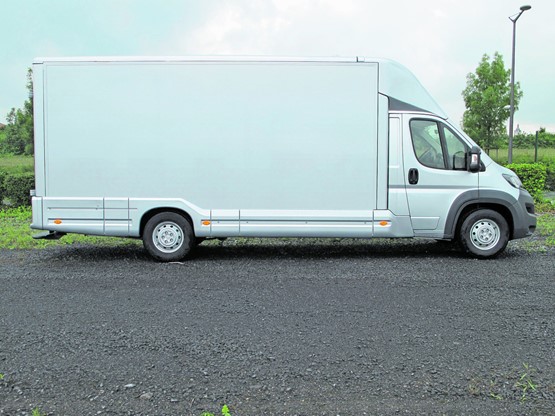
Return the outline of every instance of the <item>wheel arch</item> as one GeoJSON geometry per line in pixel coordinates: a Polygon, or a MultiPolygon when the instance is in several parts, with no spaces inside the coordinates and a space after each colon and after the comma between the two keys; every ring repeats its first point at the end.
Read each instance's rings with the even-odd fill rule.
{"type": "Polygon", "coordinates": [[[454,236],[457,236],[459,234],[461,226],[465,218],[471,213],[480,209],[488,209],[497,212],[504,217],[509,227],[509,239],[513,239],[514,225],[514,221],[513,216],[509,208],[502,204],[498,203],[470,202],[461,208],[456,218],[455,226],[453,229],[454,236]]]}
{"type": "Polygon", "coordinates": [[[453,203],[447,218],[445,232],[445,238],[451,239],[456,238],[460,229],[462,221],[470,213],[479,209],[489,209],[497,212],[505,218],[509,227],[509,239],[513,239],[514,231],[514,221],[515,215],[513,205],[518,201],[506,193],[499,191],[480,191],[470,191],[459,196],[453,203]]]}
{"type": "Polygon", "coordinates": [[[140,236],[142,239],[143,235],[144,229],[149,220],[156,215],[160,213],[169,212],[175,213],[184,217],[188,221],[192,228],[195,234],[195,230],[194,223],[191,216],[184,210],[173,207],[160,207],[154,208],[145,212],[142,216],[140,222],[140,236]]]}

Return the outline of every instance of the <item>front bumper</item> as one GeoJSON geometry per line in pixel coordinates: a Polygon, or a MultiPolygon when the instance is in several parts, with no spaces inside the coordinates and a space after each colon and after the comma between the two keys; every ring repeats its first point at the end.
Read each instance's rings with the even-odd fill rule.
{"type": "Polygon", "coordinates": [[[521,188],[518,200],[512,207],[514,224],[512,239],[524,238],[532,235],[536,228],[537,220],[537,216],[535,213],[534,201],[530,194],[525,190],[521,188]]]}

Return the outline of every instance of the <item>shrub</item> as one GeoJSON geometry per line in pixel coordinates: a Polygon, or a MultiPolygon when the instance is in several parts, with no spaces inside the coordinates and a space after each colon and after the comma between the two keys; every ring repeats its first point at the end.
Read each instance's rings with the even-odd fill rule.
{"type": "Polygon", "coordinates": [[[13,206],[30,205],[30,190],[34,189],[35,183],[34,173],[20,173],[18,174],[5,174],[3,180],[3,184],[1,187],[3,190],[3,198],[7,199],[12,207],[13,206]]]}
{"type": "Polygon", "coordinates": [[[553,191],[555,191],[555,161],[552,161],[548,163],[542,163],[545,165],[546,169],[546,175],[545,186],[546,190],[553,191]]]}
{"type": "Polygon", "coordinates": [[[535,201],[539,202],[543,200],[543,193],[545,189],[546,176],[546,167],[542,164],[537,163],[533,164],[514,164],[506,165],[507,168],[515,172],[521,180],[525,189],[531,194],[535,201]]]}
{"type": "Polygon", "coordinates": [[[4,187],[5,176],[6,178],[7,174],[7,173],[3,171],[0,170],[0,205],[1,207],[4,199],[5,194],[4,187]]]}

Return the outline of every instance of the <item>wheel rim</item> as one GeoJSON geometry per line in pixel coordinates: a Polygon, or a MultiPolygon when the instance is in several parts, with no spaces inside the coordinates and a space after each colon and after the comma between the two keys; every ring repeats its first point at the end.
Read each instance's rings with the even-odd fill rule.
{"type": "Polygon", "coordinates": [[[184,234],[182,228],[177,224],[170,221],[166,221],[157,225],[153,232],[152,238],[157,249],[165,253],[172,253],[178,250],[183,244],[183,238],[184,234]]]}
{"type": "Polygon", "coordinates": [[[475,222],[471,228],[470,233],[470,238],[472,243],[475,248],[482,250],[488,250],[495,246],[499,242],[501,234],[500,229],[496,222],[492,220],[488,219],[482,219],[475,222]]]}

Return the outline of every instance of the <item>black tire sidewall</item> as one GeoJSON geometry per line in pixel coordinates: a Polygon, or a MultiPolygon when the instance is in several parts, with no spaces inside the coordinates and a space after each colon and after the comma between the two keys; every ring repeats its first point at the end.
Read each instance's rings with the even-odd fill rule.
{"type": "Polygon", "coordinates": [[[181,215],[173,212],[163,212],[155,215],[149,220],[145,226],[143,233],[143,244],[148,253],[155,259],[162,262],[179,261],[184,259],[190,251],[194,243],[194,235],[192,227],[188,220],[181,215]],[[156,227],[161,223],[165,222],[170,220],[181,228],[183,235],[183,243],[179,249],[171,253],[166,253],[158,249],[154,243],[152,235],[156,227]]]}
{"type": "Polygon", "coordinates": [[[509,239],[509,230],[508,223],[502,215],[495,211],[487,209],[479,209],[468,214],[462,223],[459,236],[461,246],[466,253],[478,258],[493,258],[500,254],[507,246],[509,239]],[[498,243],[488,250],[481,250],[474,246],[471,241],[470,232],[471,227],[478,221],[482,219],[487,219],[495,222],[500,231],[500,237],[498,243]]]}

